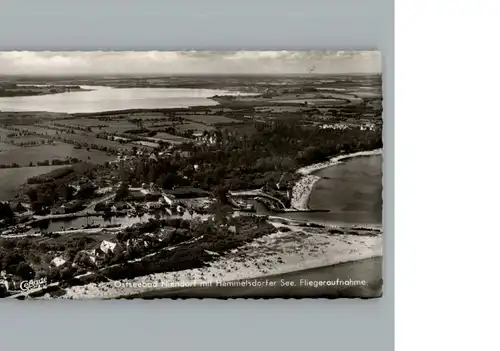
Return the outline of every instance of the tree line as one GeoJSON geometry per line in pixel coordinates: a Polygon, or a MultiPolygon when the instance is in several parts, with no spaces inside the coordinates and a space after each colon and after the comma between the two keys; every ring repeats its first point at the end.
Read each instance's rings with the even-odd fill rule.
{"type": "Polygon", "coordinates": [[[284,174],[293,180],[296,169],[303,166],[325,161],[334,156],[355,152],[382,148],[382,136],[380,131],[340,130],[325,130],[312,127],[305,127],[293,121],[277,121],[265,123],[254,123],[256,133],[239,135],[227,129],[216,130],[217,143],[213,145],[186,143],[177,146],[177,150],[189,152],[189,156],[181,157],[175,153],[170,157],[162,158],[155,162],[145,159],[138,159],[119,168],[119,179],[133,183],[153,182],[165,189],[171,189],[181,186],[199,187],[205,190],[212,190],[218,186],[224,186],[232,190],[267,187],[275,189],[277,183],[284,174]]]}

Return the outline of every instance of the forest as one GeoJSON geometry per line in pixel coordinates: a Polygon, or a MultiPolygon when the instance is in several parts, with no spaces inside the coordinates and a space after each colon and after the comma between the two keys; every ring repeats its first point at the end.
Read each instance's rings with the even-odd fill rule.
{"type": "Polygon", "coordinates": [[[212,145],[185,143],[177,147],[189,156],[183,157],[175,153],[173,157],[152,161],[145,158],[136,160],[130,168],[130,163],[119,168],[119,176],[122,181],[139,184],[153,182],[165,189],[174,189],[180,186],[189,186],[211,191],[219,185],[234,190],[256,188],[273,188],[283,175],[291,175],[290,180],[294,180],[293,174],[298,167],[325,161],[331,157],[354,152],[372,150],[382,147],[382,136],[380,131],[361,130],[357,129],[345,130],[328,130],[303,126],[294,121],[284,121],[280,120],[267,123],[255,123],[256,133],[237,135],[226,129],[216,131],[217,143],[212,145]]]}

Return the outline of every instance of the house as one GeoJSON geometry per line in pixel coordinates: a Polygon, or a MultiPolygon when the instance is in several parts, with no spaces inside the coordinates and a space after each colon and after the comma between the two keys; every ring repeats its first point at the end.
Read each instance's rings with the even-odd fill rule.
{"type": "Polygon", "coordinates": [[[175,196],[166,194],[163,194],[162,198],[163,198],[164,203],[168,205],[169,206],[174,206],[175,200],[175,196]]]}
{"type": "Polygon", "coordinates": [[[110,194],[108,193],[112,192],[112,187],[108,186],[107,187],[103,187],[99,188],[96,190],[96,194],[101,195],[110,194]]]}
{"type": "Polygon", "coordinates": [[[375,125],[372,123],[365,123],[365,124],[360,126],[360,130],[365,131],[363,130],[367,130],[374,131],[375,129],[375,125]]]}
{"type": "Polygon", "coordinates": [[[106,240],[103,240],[100,245],[99,248],[104,254],[113,253],[115,250],[117,246],[117,244],[106,240]]]}
{"type": "Polygon", "coordinates": [[[83,250],[78,253],[75,257],[74,261],[72,261],[78,265],[82,266],[89,265],[96,265],[97,257],[97,253],[95,249],[93,250],[83,250]]]}
{"type": "Polygon", "coordinates": [[[195,137],[196,140],[205,144],[212,145],[217,143],[217,139],[215,134],[211,133],[201,133],[201,135],[200,135],[197,133],[194,133],[193,136],[195,136],[195,134],[198,134],[198,136],[195,137]]]}
{"type": "Polygon", "coordinates": [[[164,206],[163,205],[161,202],[150,202],[146,203],[146,206],[149,210],[160,209],[164,206]]]}
{"type": "Polygon", "coordinates": [[[52,266],[59,267],[65,264],[67,262],[61,256],[57,256],[50,262],[52,266]]]}
{"type": "Polygon", "coordinates": [[[347,125],[343,124],[335,124],[334,127],[334,129],[341,130],[345,130],[350,129],[347,125]]]}

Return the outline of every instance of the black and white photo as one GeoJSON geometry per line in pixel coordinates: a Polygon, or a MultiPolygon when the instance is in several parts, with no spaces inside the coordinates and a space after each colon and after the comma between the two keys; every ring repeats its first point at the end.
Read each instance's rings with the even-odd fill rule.
{"type": "Polygon", "coordinates": [[[0,52],[0,297],[12,299],[256,298],[375,298],[383,295],[382,268],[383,227],[382,174],[383,154],[382,59],[379,51],[120,51],[16,52],[0,52]]]}

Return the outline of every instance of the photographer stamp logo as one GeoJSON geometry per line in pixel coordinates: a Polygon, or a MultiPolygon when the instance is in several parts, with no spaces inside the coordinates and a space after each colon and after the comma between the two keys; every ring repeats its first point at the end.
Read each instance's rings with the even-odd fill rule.
{"type": "Polygon", "coordinates": [[[7,291],[19,291],[26,292],[34,290],[46,288],[48,285],[47,279],[46,277],[38,279],[25,280],[17,283],[10,278],[6,271],[0,271],[0,287],[7,291]]]}
{"type": "Polygon", "coordinates": [[[47,282],[47,278],[42,278],[37,280],[33,280],[23,281],[20,284],[20,290],[24,292],[34,290],[46,288],[48,286],[47,282]]]}

